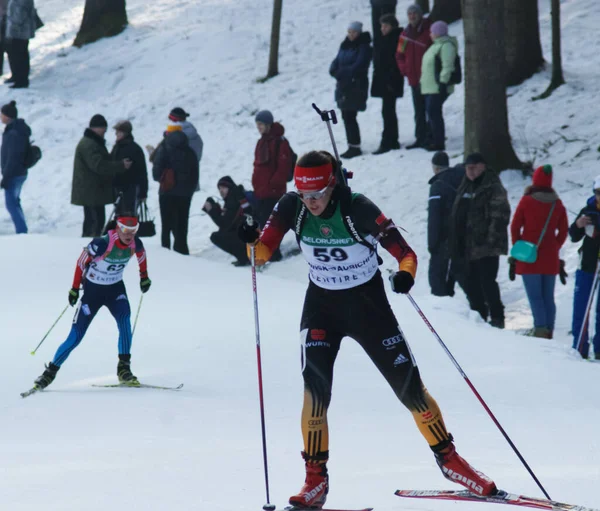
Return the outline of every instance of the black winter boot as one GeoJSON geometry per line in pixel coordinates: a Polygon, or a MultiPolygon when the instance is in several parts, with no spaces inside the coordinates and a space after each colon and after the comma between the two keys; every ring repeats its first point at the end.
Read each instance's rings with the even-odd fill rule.
{"type": "Polygon", "coordinates": [[[46,369],[42,375],[37,378],[34,382],[36,387],[41,388],[39,389],[44,389],[48,386],[53,382],[60,367],[53,364],[54,363],[49,363],[46,367],[46,369]]]}
{"type": "Polygon", "coordinates": [[[348,159],[361,155],[362,153],[360,146],[356,146],[350,145],[348,149],[343,153],[340,156],[341,158],[348,159]]]}
{"type": "Polygon", "coordinates": [[[117,369],[117,375],[120,383],[127,384],[134,386],[139,385],[139,382],[136,376],[132,374],[130,366],[131,355],[119,354],[119,361],[117,369]]]}

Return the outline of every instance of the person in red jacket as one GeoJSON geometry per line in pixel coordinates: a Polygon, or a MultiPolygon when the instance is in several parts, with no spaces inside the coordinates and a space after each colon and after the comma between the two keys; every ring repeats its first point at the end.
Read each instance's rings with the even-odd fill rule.
{"type": "Polygon", "coordinates": [[[554,290],[556,278],[560,271],[559,251],[566,239],[568,232],[568,221],[565,207],[552,187],[552,167],[548,164],[536,169],[533,175],[532,185],[527,187],[524,194],[517,207],[511,225],[512,244],[522,240],[537,244],[547,221],[547,227],[539,244],[537,259],[534,263],[515,262],[515,273],[522,275],[525,288],[532,311],[534,322],[533,336],[544,338],[552,338],[556,313],[556,307],[554,299],[554,290]]]}
{"type": "Polygon", "coordinates": [[[431,20],[423,17],[423,12],[419,4],[410,5],[407,11],[409,23],[400,36],[396,53],[396,61],[401,74],[407,78],[412,91],[414,111],[416,141],[405,148],[411,149],[428,146],[431,137],[426,119],[425,99],[420,90],[421,67],[423,56],[427,50],[433,43],[430,34],[431,20]]]}
{"type": "MultiPolygon", "coordinates": [[[[291,164],[291,149],[288,141],[284,136],[285,129],[280,123],[274,122],[274,118],[271,112],[267,110],[257,112],[255,119],[256,125],[261,137],[258,141],[255,149],[254,168],[252,178],[252,185],[254,190],[255,204],[255,213],[254,217],[262,229],[267,221],[275,205],[287,190],[287,180],[291,164]]],[[[282,258],[279,249],[271,260],[276,261],[282,258]]]]}

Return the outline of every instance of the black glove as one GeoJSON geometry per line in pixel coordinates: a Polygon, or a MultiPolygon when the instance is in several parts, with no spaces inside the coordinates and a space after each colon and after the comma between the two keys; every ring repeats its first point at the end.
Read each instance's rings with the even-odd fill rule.
{"type": "Polygon", "coordinates": [[[141,278],[140,283],[140,288],[142,292],[142,293],[146,293],[149,289],[151,285],[151,280],[147,277],[143,278],[141,278]]]}
{"type": "Polygon", "coordinates": [[[238,229],[238,235],[239,239],[248,244],[252,244],[256,242],[260,235],[260,231],[259,224],[254,219],[250,219],[250,224],[246,221],[242,222],[238,229]]]}
{"type": "Polygon", "coordinates": [[[75,288],[73,288],[69,291],[68,296],[68,300],[70,305],[73,306],[76,304],[79,298],[79,289],[75,288]]]}
{"type": "Polygon", "coordinates": [[[440,94],[444,94],[447,95],[447,91],[448,85],[440,82],[439,85],[439,90],[440,94]]]}
{"type": "Polygon", "coordinates": [[[400,293],[404,294],[408,293],[414,284],[414,278],[409,272],[405,271],[399,271],[394,274],[390,276],[390,281],[392,289],[395,293],[400,293]]]}
{"type": "Polygon", "coordinates": [[[565,262],[564,260],[560,260],[560,267],[559,276],[560,280],[563,285],[566,285],[568,275],[565,269],[565,262]]]}
{"type": "Polygon", "coordinates": [[[509,280],[514,281],[516,277],[516,261],[513,257],[509,257],[508,259],[509,267],[509,280]]]}

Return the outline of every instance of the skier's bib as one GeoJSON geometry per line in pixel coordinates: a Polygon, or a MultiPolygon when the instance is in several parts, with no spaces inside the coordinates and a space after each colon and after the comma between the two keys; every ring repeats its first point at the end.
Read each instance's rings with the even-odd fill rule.
{"type": "Polygon", "coordinates": [[[96,284],[103,285],[110,285],[122,280],[124,270],[136,250],[129,247],[122,249],[116,245],[116,237],[109,233],[108,238],[108,246],[104,254],[93,259],[89,266],[86,276],[87,280],[96,284]]]}
{"type": "MultiPolygon", "coordinates": [[[[309,213],[304,221],[299,238],[300,247],[309,266],[309,278],[316,285],[322,288],[332,290],[340,290],[355,287],[369,281],[374,275],[378,268],[377,255],[375,251],[360,243],[350,234],[344,224],[340,210],[339,202],[335,212],[330,219],[322,219],[309,213]]],[[[371,236],[364,236],[365,241],[374,244],[376,240],[371,236]]]]}

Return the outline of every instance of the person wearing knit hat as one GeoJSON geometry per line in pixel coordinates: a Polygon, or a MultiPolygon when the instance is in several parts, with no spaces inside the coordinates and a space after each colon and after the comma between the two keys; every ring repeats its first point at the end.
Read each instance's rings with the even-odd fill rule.
{"type": "Polygon", "coordinates": [[[371,36],[369,32],[362,31],[362,23],[353,21],[348,27],[347,36],[342,42],[335,58],[330,65],[329,73],[336,81],[335,97],[338,107],[341,111],[347,138],[348,148],[340,157],[347,159],[362,155],[360,130],[357,120],[358,112],[366,110],[369,88],[368,70],[372,59],[371,36]]]}
{"type": "Polygon", "coordinates": [[[420,83],[421,91],[425,98],[427,117],[431,134],[431,143],[426,146],[426,150],[433,151],[445,150],[445,125],[443,115],[443,105],[447,99],[454,91],[454,85],[453,80],[458,52],[458,42],[456,38],[448,35],[448,25],[442,21],[437,21],[431,25],[430,34],[433,44],[423,55],[420,83]]]}
{"type": "Polygon", "coordinates": [[[186,112],[183,108],[179,107],[174,107],[171,111],[169,115],[169,118],[171,121],[178,122],[186,121],[187,117],[189,117],[190,114],[186,112]]]}
{"type": "Polygon", "coordinates": [[[430,188],[428,202],[427,244],[430,257],[428,272],[428,278],[432,296],[454,296],[455,278],[450,259],[449,236],[451,224],[450,220],[457,190],[464,179],[465,173],[463,166],[450,167],[448,154],[440,151],[435,153],[431,161],[432,168],[434,175],[429,181],[430,188]]]}
{"type": "Polygon", "coordinates": [[[261,110],[256,114],[255,118],[255,122],[257,123],[261,123],[267,126],[269,126],[273,124],[274,120],[273,114],[268,110],[261,110]]]}
{"type": "Polygon", "coordinates": [[[20,196],[22,188],[27,178],[28,171],[24,157],[32,133],[30,128],[23,119],[19,119],[15,101],[11,101],[1,107],[0,120],[6,126],[2,135],[1,179],[0,186],[4,191],[6,208],[12,219],[17,234],[24,234],[28,232],[25,216],[21,205],[20,196]]]}
{"type": "MultiPolygon", "coordinates": [[[[238,231],[241,240],[251,245],[255,265],[265,265],[290,229],[294,230],[309,272],[309,284],[306,292],[300,326],[303,354],[302,375],[304,382],[304,396],[301,426],[304,448],[302,455],[306,473],[305,481],[299,492],[289,498],[290,505],[305,509],[320,509],[324,507],[329,489],[328,469],[330,432],[328,428],[328,409],[330,404],[335,362],[343,337],[352,337],[363,349],[367,356],[382,373],[390,386],[414,420],[421,435],[430,448],[442,473],[458,473],[462,476],[454,481],[468,488],[477,485],[481,495],[493,494],[496,490],[494,482],[482,473],[474,470],[456,451],[452,436],[448,434],[441,410],[422,382],[408,343],[390,306],[378,263],[377,253],[372,244],[375,240],[393,256],[397,264],[396,271],[389,278],[393,293],[408,294],[414,285],[417,266],[416,255],[392,220],[386,217],[372,201],[360,193],[353,193],[334,178],[337,163],[334,156],[324,151],[311,151],[298,158],[294,173],[295,192],[286,193],[279,201],[262,233],[257,224],[242,223],[238,231]]],[[[363,433],[368,438],[372,431],[363,433]]]]}
{"type": "MultiPolygon", "coordinates": [[[[592,311],[587,309],[593,301],[590,297],[593,287],[594,280],[600,270],[598,263],[600,251],[600,174],[592,181],[593,195],[587,199],[586,203],[569,228],[569,235],[572,242],[576,243],[584,240],[578,251],[579,255],[579,267],[576,272],[575,278],[572,325],[573,341],[572,346],[585,360],[589,357],[600,361],[600,299],[596,299],[595,318],[595,333],[592,341],[593,356],[590,352],[590,340],[589,333],[591,329],[585,319],[592,316],[592,311]]],[[[600,288],[596,296],[600,297],[600,288]]]]}
{"type": "Polygon", "coordinates": [[[113,161],[106,147],[105,135],[108,127],[106,119],[100,114],[96,114],[90,120],[88,128],[84,131],[84,135],[76,147],[74,161],[71,200],[71,204],[83,207],[84,218],[83,220],[82,237],[96,237],[102,235],[106,218],[105,205],[114,203],[116,198],[113,183],[115,176],[131,168],[133,161],[127,158],[113,161]]]}
{"type": "Polygon", "coordinates": [[[481,162],[482,158],[470,155],[465,166],[465,175],[457,190],[450,218],[449,248],[454,276],[467,295],[470,308],[480,314],[481,318],[495,328],[503,329],[505,325],[505,314],[497,279],[500,256],[508,254],[508,241],[507,228],[510,222],[510,206],[506,190],[497,174],[487,169],[486,164],[481,162]]]}
{"type": "Polygon", "coordinates": [[[566,239],[568,231],[568,221],[565,207],[552,186],[552,165],[544,165],[537,168],[533,174],[532,185],[527,187],[517,207],[511,223],[510,229],[513,247],[509,264],[514,267],[514,274],[521,275],[533,317],[533,328],[529,334],[541,338],[552,338],[555,325],[556,310],[554,295],[556,276],[561,273],[561,265],[558,252],[566,239]],[[537,256],[534,261],[525,262],[519,259],[517,244],[524,244],[524,241],[537,246],[537,256]]]}
{"type": "Polygon", "coordinates": [[[397,65],[401,73],[408,81],[411,88],[415,126],[414,131],[415,141],[405,147],[409,150],[426,147],[431,141],[431,135],[426,116],[426,105],[425,98],[421,92],[420,83],[423,56],[433,43],[430,34],[430,29],[432,22],[429,18],[424,18],[422,10],[417,4],[408,7],[407,14],[408,22],[401,34],[395,56],[397,65]]]}
{"type": "Polygon", "coordinates": [[[222,250],[234,256],[236,260],[231,263],[235,266],[246,266],[250,264],[246,251],[246,245],[238,238],[237,231],[240,224],[246,221],[246,215],[252,215],[252,208],[246,197],[246,193],[242,185],[237,185],[229,175],[220,178],[217,183],[219,193],[224,202],[223,208],[211,196],[207,199],[202,209],[207,213],[218,227],[218,231],[212,233],[210,239],[213,244],[222,250]]]}

